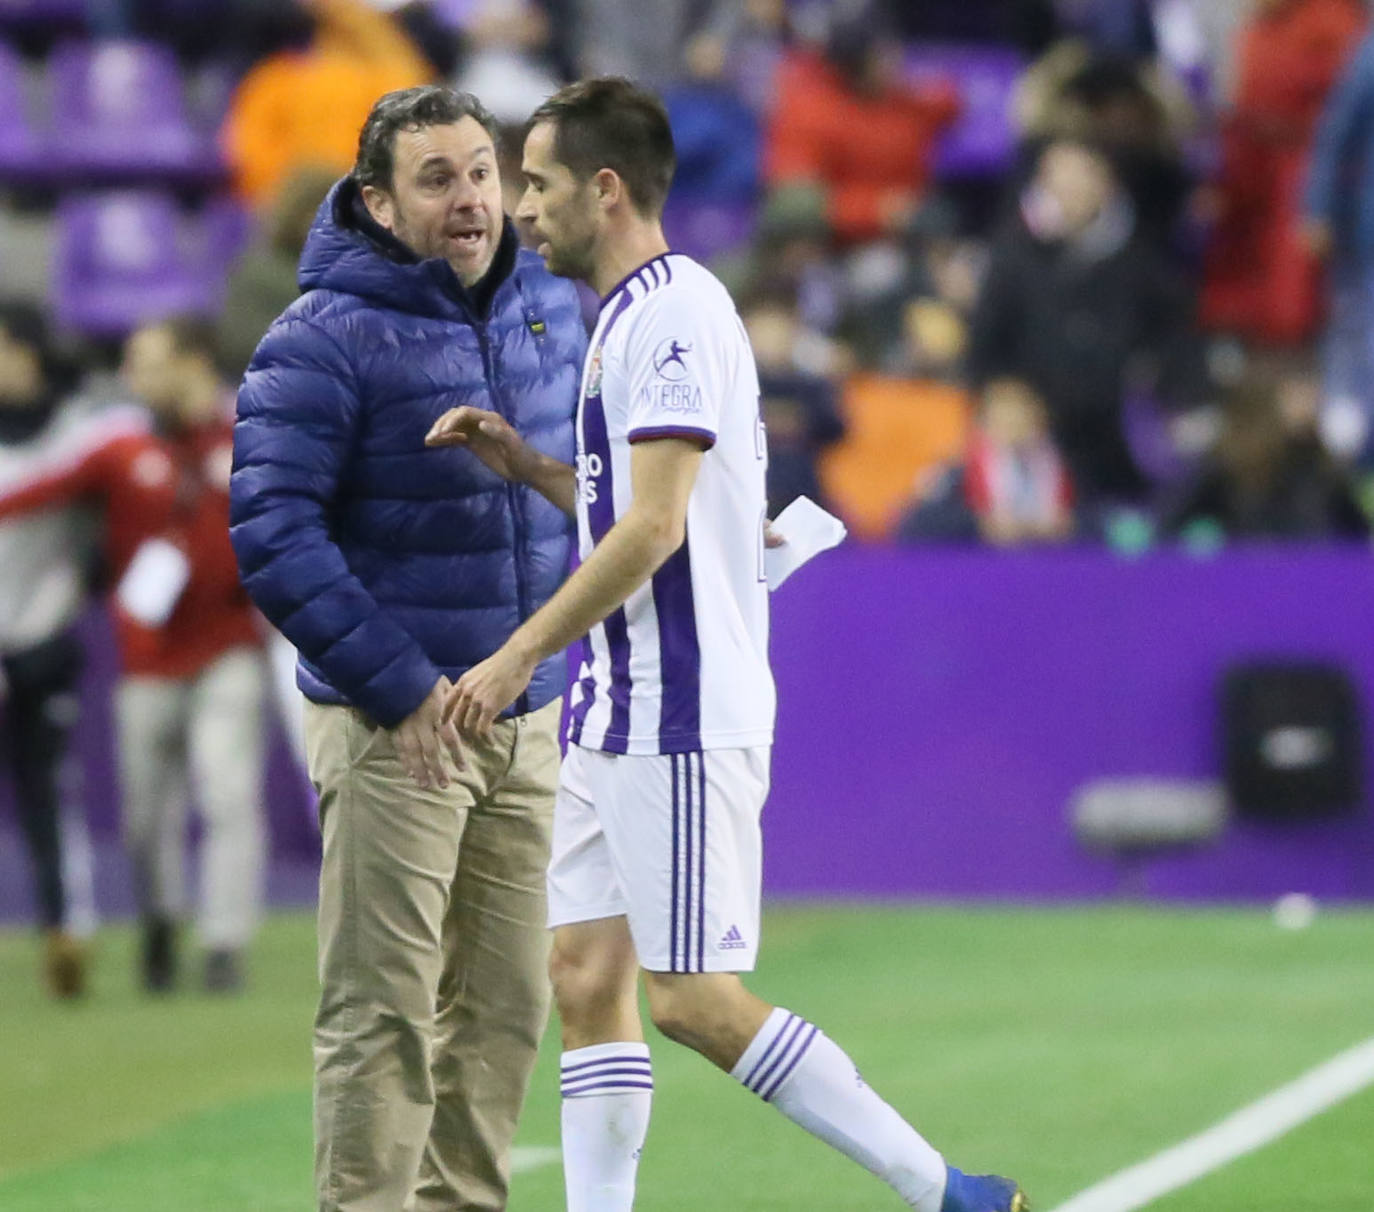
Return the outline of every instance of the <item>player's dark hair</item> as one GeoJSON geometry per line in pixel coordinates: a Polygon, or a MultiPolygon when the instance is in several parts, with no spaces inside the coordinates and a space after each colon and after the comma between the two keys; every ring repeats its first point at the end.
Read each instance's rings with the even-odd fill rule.
{"type": "Polygon", "coordinates": [[[608,168],[621,178],[638,213],[651,219],[661,215],[677,162],[668,114],[658,96],[622,77],[598,77],[570,84],[545,101],[532,115],[531,126],[546,121],[554,126],[554,156],[581,182],[608,168]]]}
{"type": "Polygon", "coordinates": [[[358,151],[352,174],[358,185],[390,190],[393,184],[395,138],[402,131],[417,131],[432,126],[452,125],[467,117],[475,119],[491,136],[494,146],[499,147],[499,129],[495,118],[474,95],[438,85],[426,85],[386,93],[374,104],[360,132],[358,151]]]}

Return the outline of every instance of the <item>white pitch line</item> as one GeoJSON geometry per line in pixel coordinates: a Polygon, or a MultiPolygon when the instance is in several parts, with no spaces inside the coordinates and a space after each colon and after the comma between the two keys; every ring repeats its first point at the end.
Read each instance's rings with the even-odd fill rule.
{"type": "Polygon", "coordinates": [[[511,1168],[513,1173],[521,1173],[545,1167],[561,1161],[561,1149],[556,1147],[526,1146],[517,1146],[512,1149],[512,1159],[511,1168]]]}
{"type": "Polygon", "coordinates": [[[1190,1138],[1077,1194],[1052,1212],[1133,1212],[1250,1152],[1257,1150],[1374,1083],[1374,1037],[1340,1054],[1190,1138]]]}

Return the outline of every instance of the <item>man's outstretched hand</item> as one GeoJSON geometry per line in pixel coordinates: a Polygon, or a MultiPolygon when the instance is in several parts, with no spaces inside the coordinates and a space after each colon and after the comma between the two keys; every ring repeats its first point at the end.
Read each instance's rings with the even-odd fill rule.
{"type": "Polygon", "coordinates": [[[425,444],[430,447],[453,446],[466,447],[488,467],[507,480],[528,482],[536,455],[514,428],[498,413],[465,405],[445,412],[433,425],[426,437],[425,444]]]}
{"type": "Polygon", "coordinates": [[[533,675],[537,662],[522,655],[507,644],[489,658],[468,670],[448,694],[443,707],[442,718],[445,724],[468,736],[487,738],[496,719],[527,687],[533,675]]]}

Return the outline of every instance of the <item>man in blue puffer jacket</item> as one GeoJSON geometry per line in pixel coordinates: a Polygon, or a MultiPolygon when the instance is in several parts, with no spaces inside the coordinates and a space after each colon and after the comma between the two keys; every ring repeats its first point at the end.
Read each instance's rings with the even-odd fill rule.
{"type": "Polygon", "coordinates": [[[443,412],[463,402],[499,412],[543,453],[571,462],[574,411],[586,336],[573,287],[551,276],[502,215],[492,118],[472,96],[430,86],[383,96],[363,129],[355,171],[332,190],[313,225],[299,268],[303,294],[267,331],[238,394],[231,532],[245,585],[258,606],[299,650],[309,769],[320,798],[323,845],[319,917],[321,996],[315,1027],[316,1178],[319,1208],[427,1212],[505,1208],[511,1140],[547,1015],[545,879],[558,760],[557,727],[566,666],[560,656],[545,663],[489,743],[463,740],[439,722],[444,693],[464,671],[492,654],[554,591],[567,572],[571,544],[566,516],[531,489],[510,486],[465,450],[426,450],[424,436],[443,412]]]}

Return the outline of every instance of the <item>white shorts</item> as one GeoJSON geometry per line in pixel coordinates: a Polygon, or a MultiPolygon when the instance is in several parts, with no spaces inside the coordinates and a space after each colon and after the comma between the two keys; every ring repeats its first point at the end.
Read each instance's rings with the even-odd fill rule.
{"type": "Polygon", "coordinates": [[[570,745],[562,768],[555,809],[552,853],[548,881],[550,927],[625,915],[642,968],[656,972],[752,971],[757,958],[762,874],[760,815],[769,787],[769,748],[727,749],[671,755],[616,755],[570,745]]]}

